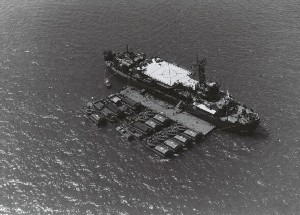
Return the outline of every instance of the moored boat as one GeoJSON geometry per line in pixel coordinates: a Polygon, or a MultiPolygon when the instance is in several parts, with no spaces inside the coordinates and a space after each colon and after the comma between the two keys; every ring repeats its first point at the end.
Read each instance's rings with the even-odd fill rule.
{"type": "Polygon", "coordinates": [[[100,113],[98,113],[94,110],[88,106],[88,107],[83,108],[82,111],[85,115],[84,116],[93,122],[97,125],[99,126],[103,126],[107,124],[107,119],[100,113]]]}
{"type": "Polygon", "coordinates": [[[110,88],[112,86],[110,81],[109,78],[105,78],[104,82],[107,88],[110,88]]]}
{"type": "Polygon", "coordinates": [[[150,93],[159,98],[179,106],[182,109],[198,117],[215,125],[220,129],[237,132],[251,132],[258,126],[260,119],[257,113],[234,100],[227,90],[226,92],[220,90],[220,85],[216,82],[207,81],[205,75],[205,70],[206,60],[197,61],[193,66],[198,68],[198,72],[199,80],[195,80],[190,76],[195,73],[167,62],[157,57],[147,59],[145,54],[131,52],[127,51],[119,53],[111,51],[105,51],[104,56],[105,64],[113,72],[123,78],[128,79],[130,84],[145,89],[150,93]]]}

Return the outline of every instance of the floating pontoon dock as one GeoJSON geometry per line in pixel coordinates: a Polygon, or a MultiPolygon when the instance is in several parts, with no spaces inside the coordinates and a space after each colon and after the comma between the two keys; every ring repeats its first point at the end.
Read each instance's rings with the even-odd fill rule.
{"type": "Polygon", "coordinates": [[[139,102],[146,107],[150,109],[163,114],[167,117],[189,128],[198,132],[201,132],[204,136],[206,135],[215,128],[215,126],[188,113],[184,112],[182,112],[176,107],[163,101],[156,99],[149,95],[142,95],[139,91],[132,89],[134,88],[127,87],[127,88],[120,92],[120,93],[137,102],[139,102]]]}

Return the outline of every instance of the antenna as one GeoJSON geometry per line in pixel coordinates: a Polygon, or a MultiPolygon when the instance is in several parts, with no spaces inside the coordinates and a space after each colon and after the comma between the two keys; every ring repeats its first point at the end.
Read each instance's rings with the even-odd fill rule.
{"type": "Polygon", "coordinates": [[[126,48],[127,54],[129,52],[128,45],[129,44],[126,44],[126,48]]]}

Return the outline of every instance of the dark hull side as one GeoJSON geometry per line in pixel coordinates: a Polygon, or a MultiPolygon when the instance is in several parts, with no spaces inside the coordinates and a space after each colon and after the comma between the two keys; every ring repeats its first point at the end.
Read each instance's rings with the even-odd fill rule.
{"type": "MultiPolygon", "coordinates": [[[[259,123],[259,120],[254,121],[251,123],[244,124],[236,123],[232,123],[225,121],[223,121],[218,117],[207,114],[206,113],[202,111],[186,105],[183,109],[195,116],[204,120],[216,126],[218,129],[230,132],[239,133],[250,133],[254,131],[257,127],[259,123]]],[[[179,99],[164,92],[162,92],[159,86],[152,86],[154,85],[149,86],[148,83],[143,82],[142,80],[138,80],[129,76],[118,70],[108,64],[106,64],[109,69],[110,69],[117,74],[118,74],[118,77],[127,80],[129,85],[135,86],[136,87],[145,89],[155,97],[166,101],[174,105],[178,104],[179,100],[179,99]]]]}
{"type": "Polygon", "coordinates": [[[194,109],[193,107],[187,106],[186,105],[185,110],[195,116],[213,124],[218,128],[221,130],[238,133],[250,133],[254,131],[257,127],[259,123],[259,120],[254,121],[250,123],[245,124],[237,123],[232,123],[225,121],[223,121],[219,118],[208,114],[198,109],[194,109]]]}

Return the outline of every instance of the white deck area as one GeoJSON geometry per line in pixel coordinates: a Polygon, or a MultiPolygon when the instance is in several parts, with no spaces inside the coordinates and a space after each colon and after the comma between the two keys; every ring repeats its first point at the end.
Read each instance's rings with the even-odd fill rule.
{"type": "Polygon", "coordinates": [[[122,94],[137,102],[139,102],[146,107],[164,115],[169,118],[197,132],[201,132],[204,135],[206,135],[215,128],[215,126],[207,122],[189,114],[190,113],[183,112],[179,112],[180,110],[172,105],[169,104],[161,100],[155,99],[153,97],[149,96],[145,96],[141,95],[138,91],[131,89],[129,87],[124,90],[120,92],[122,94]]]}
{"type": "Polygon", "coordinates": [[[144,67],[145,70],[144,73],[152,78],[170,86],[173,86],[176,82],[180,82],[181,83],[185,86],[189,86],[195,89],[195,87],[198,82],[190,77],[191,72],[185,69],[179,67],[173,64],[166,62],[167,61],[158,62],[157,63],[155,59],[152,59],[152,62],[144,67]]]}
{"type": "Polygon", "coordinates": [[[194,102],[193,105],[211,114],[215,114],[217,112],[215,110],[211,109],[206,106],[205,105],[194,102]]]}

